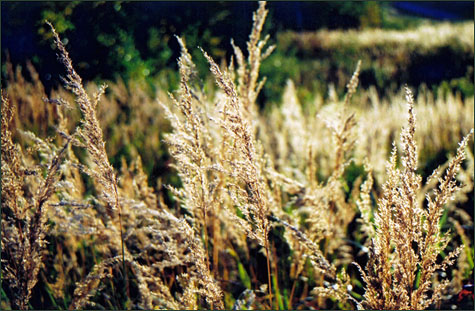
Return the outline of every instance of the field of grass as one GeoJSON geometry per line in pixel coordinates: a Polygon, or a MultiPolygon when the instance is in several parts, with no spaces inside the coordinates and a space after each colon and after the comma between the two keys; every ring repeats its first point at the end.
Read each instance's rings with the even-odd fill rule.
{"type": "MultiPolygon", "coordinates": [[[[473,239],[474,121],[474,96],[440,89],[437,93],[424,86],[412,90],[407,85],[381,96],[373,85],[361,90],[358,79],[365,62],[353,61],[354,73],[347,78],[343,97],[329,84],[327,94],[315,93],[300,103],[299,84],[288,79],[278,102],[260,109],[257,100],[266,80],[259,69],[275,49],[262,34],[267,12],[264,2],[260,2],[252,20],[252,30],[245,48],[233,44],[234,56],[232,62],[219,61],[202,49],[209,66],[208,78],[202,81],[185,38],[175,37],[182,50],[178,60],[180,81],[178,90],[152,89],[143,81],[120,81],[99,85],[83,81],[53,25],[50,24],[59,60],[64,66],[63,86],[47,93],[33,65],[27,65],[28,77],[19,68],[7,63],[1,110],[2,198],[1,309],[187,309],[277,309],[281,310],[336,309],[473,309],[474,243],[473,239]]],[[[415,35],[414,51],[426,48],[415,35]]],[[[395,40],[375,33],[365,36],[395,40]]]]}
{"type": "Polygon", "coordinates": [[[361,58],[362,64],[360,76],[363,89],[372,86],[376,87],[380,96],[388,95],[406,84],[416,88],[424,84],[437,93],[439,89],[446,89],[452,92],[460,92],[465,96],[473,96],[474,30],[474,21],[455,23],[423,23],[419,27],[402,30],[392,30],[373,28],[358,30],[325,30],[299,32],[285,31],[276,34],[277,50],[263,66],[263,74],[278,78],[263,89],[266,94],[279,93],[280,79],[291,78],[300,86],[315,92],[326,92],[329,80],[335,85],[339,94],[343,93],[348,77],[352,73],[355,63],[361,58]]]}

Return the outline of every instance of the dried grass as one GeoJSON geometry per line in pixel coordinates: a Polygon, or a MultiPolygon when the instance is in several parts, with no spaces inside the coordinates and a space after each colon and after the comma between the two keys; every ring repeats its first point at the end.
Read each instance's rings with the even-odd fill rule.
{"type": "MultiPolygon", "coordinates": [[[[6,308],[26,309],[39,280],[51,289],[51,295],[66,308],[189,309],[271,309],[315,307],[321,308],[424,309],[446,300],[445,293],[456,294],[468,277],[473,260],[472,243],[465,230],[474,221],[462,207],[473,198],[473,153],[467,148],[471,134],[464,137],[454,156],[424,181],[418,169],[426,164],[426,157],[442,150],[452,150],[455,143],[473,127],[473,97],[464,101],[453,95],[434,101],[431,92],[421,92],[416,100],[407,88],[405,92],[410,114],[405,118],[401,104],[380,102],[373,91],[362,92],[361,102],[351,101],[358,85],[359,63],[348,84],[345,99],[332,96],[326,104],[318,95],[311,105],[298,103],[295,85],[289,80],[281,105],[264,114],[257,109],[256,100],[265,79],[259,81],[259,66],[274,47],[265,49],[268,38],[260,39],[267,12],[262,1],[253,17],[253,26],[245,53],[233,44],[237,66],[220,66],[205,52],[217,88],[205,93],[199,86],[196,68],[183,39],[176,37],[182,49],[179,61],[180,89],[168,96],[161,90],[152,99],[141,87],[112,82],[107,95],[104,87],[84,85],[58,35],[52,28],[60,59],[67,71],[64,89],[56,90],[48,100],[36,75],[30,83],[8,66],[10,81],[2,97],[2,271],[9,305],[1,304],[6,308]],[[179,177],[180,182],[155,188],[149,184],[150,153],[163,152],[162,138],[171,157],[166,172],[179,177]],[[111,160],[122,144],[132,145],[132,135],[144,135],[146,152],[131,151],[131,159],[111,160]],[[113,124],[121,113],[120,105],[133,107],[129,123],[113,124]],[[402,142],[395,144],[385,174],[383,163],[393,139],[400,133],[402,142]],[[43,127],[56,127],[57,136],[46,139],[43,127]],[[356,166],[366,170],[350,181],[348,174],[356,166]],[[350,264],[353,260],[367,265],[359,272],[350,264]],[[357,286],[361,278],[366,284],[364,288],[357,286]],[[445,226],[452,226],[456,231],[447,231],[445,226]]],[[[394,94],[394,101],[398,102],[402,94],[394,94]]]]}

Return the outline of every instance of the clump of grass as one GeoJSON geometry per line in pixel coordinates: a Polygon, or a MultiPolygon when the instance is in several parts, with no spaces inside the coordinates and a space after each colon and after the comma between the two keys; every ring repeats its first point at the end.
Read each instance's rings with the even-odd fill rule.
{"type": "Polygon", "coordinates": [[[463,247],[459,247],[439,260],[440,253],[447,247],[450,240],[450,232],[442,232],[439,223],[445,207],[460,187],[455,179],[465,155],[464,151],[473,130],[461,142],[455,157],[450,161],[443,177],[438,176],[440,172],[436,170],[429,180],[436,178],[438,182],[438,189],[434,189],[432,195],[426,193],[427,205],[422,207],[416,198],[421,188],[422,177],[417,173],[418,150],[415,142],[416,120],[414,109],[414,101],[411,91],[406,87],[406,98],[409,108],[408,126],[403,129],[401,136],[403,152],[401,169],[397,167],[397,149],[395,145],[387,168],[388,179],[383,186],[383,193],[374,222],[376,229],[372,238],[368,262],[365,271],[361,270],[366,286],[363,307],[373,309],[424,309],[440,300],[442,293],[449,284],[448,279],[432,288],[432,279],[435,272],[439,270],[444,271],[452,264],[463,247]]]}
{"type": "Polygon", "coordinates": [[[231,73],[223,72],[211,57],[205,51],[204,54],[210,65],[210,70],[215,78],[217,85],[223,92],[225,96],[221,109],[222,117],[217,122],[224,130],[227,138],[224,142],[227,150],[231,156],[229,161],[224,157],[218,160],[215,167],[235,180],[229,181],[227,186],[232,200],[243,215],[243,218],[237,216],[230,210],[230,215],[245,231],[248,237],[256,240],[265,250],[266,254],[269,298],[269,304],[273,305],[271,276],[270,253],[269,239],[270,225],[268,218],[270,214],[271,197],[263,171],[263,163],[256,149],[256,143],[252,123],[255,116],[255,102],[263,82],[257,84],[260,61],[272,52],[273,47],[268,48],[263,55],[262,50],[268,39],[260,40],[261,31],[267,14],[264,2],[260,1],[258,9],[253,16],[254,23],[247,46],[249,55],[248,59],[249,69],[245,64],[243,55],[241,50],[233,44],[239,67],[237,71],[238,75],[239,92],[231,77],[231,73]]]}
{"type": "Polygon", "coordinates": [[[269,204],[269,197],[267,188],[263,181],[262,170],[257,154],[255,144],[248,122],[241,116],[242,105],[236,91],[234,84],[229,76],[222,73],[217,65],[211,57],[205,53],[205,56],[210,63],[211,72],[215,75],[218,86],[223,90],[226,95],[226,102],[224,115],[221,125],[234,140],[234,147],[238,153],[236,154],[237,160],[220,167],[220,169],[227,167],[231,164],[232,168],[232,172],[228,172],[235,176],[239,182],[244,184],[245,188],[243,189],[237,185],[233,186],[236,196],[232,197],[238,205],[245,218],[235,217],[235,220],[240,223],[246,234],[252,238],[257,240],[261,246],[265,248],[268,264],[269,292],[270,300],[272,299],[270,275],[269,250],[268,237],[270,229],[268,218],[270,209],[269,204]]]}
{"type": "MultiPolygon", "coordinates": [[[[43,264],[43,258],[46,245],[45,236],[49,229],[46,215],[49,201],[55,190],[58,179],[58,174],[62,157],[68,145],[69,141],[59,150],[47,150],[52,156],[44,171],[27,165],[24,161],[24,155],[18,145],[14,144],[10,127],[13,116],[13,109],[10,102],[2,92],[2,117],[1,122],[2,136],[2,255],[4,280],[13,292],[13,308],[17,308],[22,310],[27,309],[33,287],[37,284],[39,271],[43,264]]],[[[48,148],[48,144],[42,142],[48,148]]]]}
{"type": "Polygon", "coordinates": [[[95,95],[92,102],[83,86],[81,77],[75,71],[68,53],[51,23],[47,22],[51,28],[54,36],[56,45],[59,51],[58,57],[67,70],[67,76],[64,80],[65,86],[73,92],[76,96],[76,102],[79,107],[83,117],[81,121],[82,126],[76,129],[75,135],[80,142],[82,147],[86,148],[95,166],[92,170],[87,171],[93,178],[99,182],[104,189],[102,193],[110,208],[121,215],[116,173],[110,163],[105,148],[105,142],[103,138],[103,134],[96,115],[96,107],[101,97],[105,92],[106,87],[104,84],[95,95]]]}
{"type": "MultiPolygon", "coordinates": [[[[107,209],[109,216],[115,218],[118,214],[118,219],[120,231],[120,247],[123,259],[123,274],[126,281],[127,292],[128,290],[128,283],[125,262],[125,255],[124,238],[122,224],[122,209],[119,202],[119,197],[116,173],[110,163],[106,151],[102,130],[96,115],[96,107],[101,97],[105,92],[106,87],[104,84],[95,95],[92,102],[83,86],[81,78],[74,69],[70,57],[52,24],[47,22],[52,30],[56,45],[59,51],[58,57],[67,70],[67,76],[63,81],[65,85],[69,90],[76,95],[76,102],[82,114],[81,127],[78,127],[73,135],[79,146],[87,150],[94,165],[92,169],[84,169],[88,174],[101,185],[103,198],[107,203],[107,209]]],[[[118,241],[115,239],[110,242],[118,241]]]]}
{"type": "Polygon", "coordinates": [[[24,309],[41,305],[53,308],[166,309],[299,309],[307,307],[350,309],[355,308],[425,308],[446,299],[440,296],[449,283],[437,280],[441,270],[452,273],[452,285],[459,290],[473,267],[473,246],[465,231],[472,218],[459,207],[470,200],[473,187],[473,154],[467,151],[469,163],[463,168],[464,149],[469,143],[469,135],[462,142],[454,158],[442,166],[426,181],[418,173],[418,136],[437,151],[474,124],[466,115],[468,103],[455,98],[445,105],[440,101],[433,106],[420,95],[416,103],[408,89],[409,122],[402,132],[403,155],[399,164],[395,147],[387,171],[387,182],[381,187],[380,158],[385,157],[385,149],[363,162],[369,153],[387,144],[398,131],[400,118],[386,117],[387,111],[398,116],[401,107],[378,103],[371,90],[359,98],[374,102],[372,107],[355,99],[360,63],[349,80],[346,98],[331,96],[327,104],[318,95],[313,103],[298,103],[294,82],[288,82],[281,107],[276,106],[269,112],[257,110],[255,103],[264,80],[259,81],[259,67],[272,48],[263,53],[268,38],[260,39],[267,12],[264,4],[259,2],[247,48],[247,55],[233,44],[237,65],[221,66],[205,52],[216,89],[197,80],[196,68],[183,39],[176,37],[182,49],[178,62],[181,80],[179,90],[168,97],[158,90],[159,106],[138,87],[116,82],[105,96],[105,87],[85,87],[53,27],[60,60],[68,70],[64,82],[70,93],[54,91],[48,100],[35,77],[32,88],[18,76],[6,90],[16,92],[10,101],[2,94],[2,264],[7,300],[2,306],[24,309]],[[111,153],[118,153],[117,138],[136,135],[151,138],[142,145],[173,159],[165,164],[150,163],[150,157],[132,151],[121,159],[112,160],[111,153]],[[39,101],[46,111],[53,111],[58,118],[27,118],[54,127],[59,135],[54,138],[42,139],[43,132],[15,117],[16,110],[28,113],[21,105],[31,108],[39,101]],[[433,110],[433,116],[450,124],[450,129],[438,128],[443,137],[438,145],[430,136],[431,123],[421,117],[417,136],[415,114],[433,110]],[[111,125],[123,106],[133,107],[128,121],[118,121],[116,129],[111,125]],[[153,187],[155,175],[146,174],[154,167],[167,167],[168,180],[160,170],[157,189],[153,187]],[[360,273],[351,264],[352,260],[367,265],[360,273]],[[438,183],[438,189],[424,200],[424,194],[438,183]],[[446,229],[453,225],[458,238],[452,238],[446,229]],[[369,130],[369,124],[381,130],[379,137],[369,130]],[[160,149],[159,137],[164,137],[167,149],[160,149]],[[454,108],[450,116],[444,115],[447,105],[454,108]],[[69,102],[74,101],[79,108],[77,115],[69,102]],[[457,267],[449,267],[459,252],[457,267]],[[91,98],[87,92],[92,89],[98,91],[91,98]],[[29,91],[19,95],[20,85],[29,91]],[[366,290],[360,282],[361,277],[366,283],[366,290]],[[22,146],[33,145],[25,152],[22,146]],[[31,299],[36,293],[40,299],[31,299]]]}
{"type": "MultiPolygon", "coordinates": [[[[187,209],[192,213],[195,231],[191,227],[187,227],[187,231],[192,238],[190,242],[193,246],[194,257],[198,275],[194,276],[191,281],[202,286],[202,290],[210,307],[214,309],[224,309],[222,291],[212,276],[208,251],[209,247],[209,237],[208,230],[210,214],[216,218],[218,211],[218,203],[216,191],[217,178],[210,174],[211,161],[210,157],[213,153],[210,137],[200,110],[206,107],[200,107],[201,101],[189,85],[194,69],[194,65],[183,41],[177,37],[182,49],[182,54],[179,60],[179,64],[181,80],[180,85],[180,99],[175,99],[172,95],[172,100],[179,109],[180,114],[174,114],[165,104],[163,106],[171,122],[175,132],[167,136],[166,140],[170,147],[170,151],[176,160],[176,167],[183,184],[183,191],[171,188],[187,209]],[[204,247],[194,235],[202,230],[204,238],[204,247]]],[[[193,292],[190,292],[188,298],[191,302],[193,292]]]]}
{"type": "Polygon", "coordinates": [[[262,61],[270,55],[276,47],[274,45],[268,46],[264,52],[263,49],[266,45],[269,39],[269,34],[261,41],[261,35],[268,12],[265,1],[260,1],[258,9],[253,15],[253,24],[247,47],[248,57],[246,62],[244,55],[241,49],[231,40],[238,66],[237,71],[237,87],[236,91],[242,100],[243,112],[251,120],[257,117],[256,99],[266,80],[266,78],[258,82],[260,65],[262,61]]]}
{"type": "MultiPolygon", "coordinates": [[[[103,86],[94,97],[94,101],[90,100],[82,84],[81,78],[74,70],[67,52],[61,42],[53,27],[52,28],[60,54],[60,58],[68,72],[65,82],[67,87],[76,95],[76,101],[83,115],[82,126],[77,128],[73,135],[75,144],[87,150],[93,163],[90,167],[80,166],[82,170],[90,175],[102,189],[102,198],[106,203],[106,213],[114,220],[119,220],[107,224],[113,228],[112,232],[105,228],[101,231],[111,238],[108,242],[121,241],[115,245],[110,245],[108,253],[122,253],[123,276],[126,281],[126,295],[129,296],[129,282],[127,278],[127,266],[134,270],[138,288],[141,293],[143,306],[150,309],[153,301],[150,295],[155,295],[169,301],[168,307],[191,308],[196,309],[196,293],[205,296],[209,307],[223,309],[220,291],[209,272],[207,254],[196,237],[193,229],[187,224],[180,221],[165,211],[157,213],[155,220],[148,224],[148,229],[155,230],[159,232],[181,238],[172,241],[167,245],[158,245],[149,239],[147,248],[156,248],[162,251],[175,251],[182,254],[182,258],[176,257],[168,263],[169,267],[186,263],[192,267],[185,273],[181,274],[180,282],[184,289],[184,295],[176,301],[161,280],[155,276],[156,270],[147,268],[135,261],[130,250],[130,246],[124,245],[131,236],[142,239],[148,239],[142,235],[135,235],[133,231],[141,223],[136,221],[146,215],[148,211],[132,210],[128,199],[119,196],[120,190],[115,171],[108,160],[102,133],[95,110],[100,97],[106,91],[103,86]],[[127,234],[123,229],[123,216],[124,211],[130,219],[126,222],[127,234]],[[113,232],[119,223],[120,240],[113,238],[113,232]],[[172,228],[163,228],[163,222],[172,221],[172,228]],[[190,252],[190,255],[184,256],[184,252],[190,252]],[[181,242],[183,246],[177,246],[181,242]]],[[[86,278],[78,282],[70,308],[81,308],[87,303],[103,278],[110,276],[107,270],[118,263],[118,255],[95,265],[93,269],[86,278]]],[[[149,195],[141,193],[145,206],[158,202],[149,195]]],[[[143,185],[142,191],[147,189],[147,185],[143,185]]],[[[164,268],[160,265],[158,271],[164,268]]]]}

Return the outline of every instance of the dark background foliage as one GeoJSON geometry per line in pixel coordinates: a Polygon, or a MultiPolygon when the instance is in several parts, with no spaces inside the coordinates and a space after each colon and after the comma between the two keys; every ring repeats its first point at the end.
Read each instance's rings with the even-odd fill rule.
{"type": "MultiPolygon", "coordinates": [[[[130,1],[54,2],[27,2],[5,1],[1,3],[2,29],[2,79],[6,76],[5,63],[8,59],[14,65],[24,65],[29,58],[37,69],[47,90],[58,84],[57,75],[63,70],[55,58],[50,31],[44,22],[45,18],[53,23],[62,37],[82,77],[86,80],[146,79],[152,88],[161,80],[160,86],[173,90],[177,84],[176,60],[179,55],[179,47],[173,36],[178,35],[185,39],[201,74],[205,75],[207,71],[206,63],[197,47],[201,47],[217,58],[229,58],[233,51],[228,38],[233,38],[238,46],[244,48],[251,28],[249,21],[257,3],[251,1],[187,2],[173,1],[151,2],[130,1]]],[[[271,35],[271,43],[275,43],[278,34],[284,31],[312,31],[320,29],[384,28],[401,29],[416,26],[419,22],[418,16],[435,20],[460,20],[473,19],[473,2],[316,2],[269,2],[269,16],[265,26],[265,32],[271,35]],[[387,18],[391,14],[398,18],[387,18]]],[[[278,100],[278,91],[288,78],[309,81],[308,76],[314,76],[314,72],[306,72],[307,64],[300,61],[301,55],[292,48],[278,48],[273,57],[285,65],[275,69],[270,63],[263,65],[263,73],[273,75],[263,91],[260,102],[267,100],[278,100]]],[[[413,70],[410,81],[403,75],[398,83],[409,83],[416,86],[421,83],[441,83],[445,67],[432,70],[430,75],[418,74],[419,69],[413,70]]],[[[431,55],[431,59],[421,59],[421,66],[436,59],[457,59],[457,53],[443,52],[439,55],[431,55]]],[[[471,59],[463,59],[454,66],[458,69],[452,78],[466,77],[465,63],[471,59]]],[[[373,83],[375,73],[362,72],[362,85],[373,83]]],[[[324,74],[325,84],[338,82],[329,74],[324,74]]],[[[347,71],[351,72],[355,60],[349,58],[347,71]]],[[[317,82],[305,86],[313,90],[322,84],[317,82]]],[[[388,85],[382,82],[377,85],[382,89],[388,85]]],[[[322,55],[306,55],[314,59],[322,55]]]]}

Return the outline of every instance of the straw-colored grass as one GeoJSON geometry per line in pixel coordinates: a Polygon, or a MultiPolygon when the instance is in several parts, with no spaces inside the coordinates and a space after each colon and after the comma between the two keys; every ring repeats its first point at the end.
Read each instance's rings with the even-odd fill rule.
{"type": "Polygon", "coordinates": [[[169,94],[160,89],[153,97],[141,85],[110,82],[108,89],[83,83],[57,33],[52,29],[60,58],[66,70],[65,89],[54,90],[47,96],[31,66],[32,83],[8,66],[9,81],[2,95],[2,309],[54,308],[59,309],[241,309],[327,309],[426,309],[454,299],[473,271],[473,244],[466,226],[473,226],[469,203],[473,201],[473,158],[471,134],[473,126],[473,97],[463,100],[455,93],[434,100],[431,92],[421,89],[416,99],[408,88],[392,96],[390,102],[381,101],[373,91],[358,91],[360,63],[348,79],[347,92],[342,100],[332,93],[326,103],[318,93],[312,103],[299,104],[296,87],[290,80],[283,91],[282,104],[261,113],[256,102],[265,79],[259,76],[260,65],[273,49],[261,35],[267,12],[262,1],[253,17],[253,25],[246,52],[234,45],[236,64],[220,65],[204,51],[210,67],[210,77],[216,85],[203,88],[184,38],[176,37],[181,47],[179,89],[169,94]]]}

